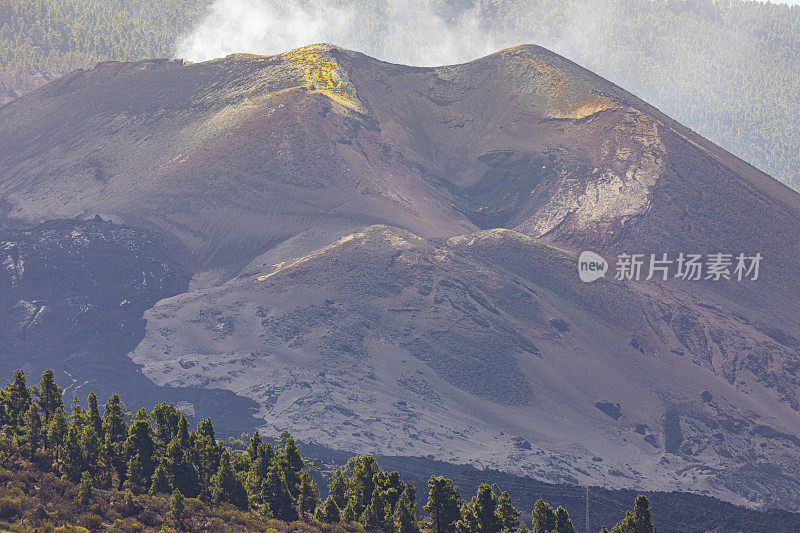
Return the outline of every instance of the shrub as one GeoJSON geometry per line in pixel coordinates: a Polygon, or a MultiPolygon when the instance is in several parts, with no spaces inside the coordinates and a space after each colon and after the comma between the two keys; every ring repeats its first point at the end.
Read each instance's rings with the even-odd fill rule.
{"type": "Polygon", "coordinates": [[[116,533],[143,533],[144,527],[134,519],[130,518],[126,519],[119,519],[115,521],[110,530],[111,532],[116,533]]]}
{"type": "Polygon", "coordinates": [[[139,513],[138,518],[141,522],[147,526],[155,528],[160,528],[164,520],[153,510],[149,508],[145,508],[139,513]]]}
{"type": "Polygon", "coordinates": [[[0,519],[7,520],[13,520],[17,518],[21,514],[22,510],[21,505],[18,501],[12,500],[8,498],[0,498],[0,519]]]}
{"type": "Polygon", "coordinates": [[[76,522],[87,529],[93,531],[98,529],[103,522],[101,517],[95,514],[91,513],[84,513],[79,515],[76,522]]]}

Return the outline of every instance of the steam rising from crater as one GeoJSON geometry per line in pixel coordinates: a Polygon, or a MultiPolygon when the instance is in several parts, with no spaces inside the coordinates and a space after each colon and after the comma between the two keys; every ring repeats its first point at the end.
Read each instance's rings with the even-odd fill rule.
{"type": "Polygon", "coordinates": [[[352,3],[320,0],[217,0],[210,7],[201,22],[186,36],[177,43],[177,56],[194,61],[202,61],[238,52],[275,54],[310,44],[325,42],[356,50],[389,61],[412,65],[436,65],[468,61],[510,45],[512,40],[502,35],[494,35],[487,26],[482,7],[476,6],[436,10],[430,3],[393,0],[361,2],[357,9],[352,3]]]}

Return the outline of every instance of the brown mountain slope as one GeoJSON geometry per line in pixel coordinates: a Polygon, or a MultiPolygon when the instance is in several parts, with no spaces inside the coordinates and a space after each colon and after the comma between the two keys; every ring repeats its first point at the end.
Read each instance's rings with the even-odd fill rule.
{"type": "Polygon", "coordinates": [[[800,444],[800,322],[796,302],[800,294],[800,196],[683,127],[621,89],[555,54],[534,46],[512,48],[464,65],[422,69],[392,65],[325,44],[270,57],[236,56],[200,64],[160,61],[103,64],[89,72],[78,71],[0,109],[0,207],[13,224],[95,214],[175,238],[188,249],[196,276],[187,293],[163,300],[147,313],[147,332],[131,356],[157,385],[223,388],[253,399],[270,429],[293,426],[301,438],[337,448],[463,461],[557,481],[704,491],[740,503],[800,508],[796,497],[800,444]],[[602,253],[762,253],[764,260],[758,282],[579,282],[574,253],[586,248],[602,253]],[[219,266],[235,276],[208,273],[219,266]]]}
{"type": "Polygon", "coordinates": [[[534,46],[516,47],[465,65],[432,69],[395,66],[325,44],[273,57],[240,56],[194,65],[159,60],[132,64],[106,63],[89,72],[79,71],[2,110],[3,133],[0,146],[3,192],[15,218],[36,218],[103,212],[137,221],[161,225],[182,237],[203,259],[223,262],[254,256],[278,241],[312,227],[387,222],[424,234],[453,234],[475,227],[514,227],[534,236],[545,233],[550,240],[608,248],[631,244],[737,245],[751,236],[778,239],[772,228],[796,226],[800,200],[790,190],[695,135],[631,95],[555,54],[534,46]],[[223,257],[202,241],[217,240],[217,248],[241,251],[223,257]],[[758,228],[744,237],[730,226],[758,228]]]}

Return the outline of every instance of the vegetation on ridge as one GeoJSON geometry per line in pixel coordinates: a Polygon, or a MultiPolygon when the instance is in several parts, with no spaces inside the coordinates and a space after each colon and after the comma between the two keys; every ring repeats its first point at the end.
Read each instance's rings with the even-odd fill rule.
{"type": "MultiPolygon", "coordinates": [[[[561,507],[554,509],[541,499],[535,503],[529,531],[507,492],[499,492],[493,485],[481,484],[472,500],[464,501],[451,480],[437,475],[428,480],[427,520],[420,520],[415,486],[400,479],[399,473],[382,471],[372,456],[356,456],[331,473],[327,497],[323,499],[292,436],[285,431],[274,446],[255,432],[245,450],[236,450],[216,440],[213,423],[205,418],[191,431],[186,417],[171,404],[160,403],[149,413],[143,409],[131,416],[116,393],[107,401],[102,416],[96,395],[90,392],[85,410],[76,394],[67,417],[60,389],[51,370],[45,371],[38,386],[28,387],[23,370],[17,370],[0,395],[0,531],[52,531],[66,533],[87,530],[128,532],[161,530],[335,532],[450,533],[575,533],[567,511],[561,507]]],[[[617,533],[653,533],[648,499],[639,495],[633,511],[610,531],[617,533]]]]}

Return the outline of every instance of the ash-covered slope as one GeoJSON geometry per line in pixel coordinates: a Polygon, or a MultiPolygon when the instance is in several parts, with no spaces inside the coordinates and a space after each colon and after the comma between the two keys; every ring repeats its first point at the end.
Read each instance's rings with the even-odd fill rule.
{"type": "Polygon", "coordinates": [[[0,109],[0,208],[11,224],[21,225],[53,218],[102,216],[182,242],[197,276],[187,292],[164,300],[145,313],[147,332],[130,356],[157,385],[223,388],[255,400],[268,428],[293,427],[301,438],[340,449],[465,461],[550,480],[707,492],[735,502],[798,509],[800,322],[796,303],[800,293],[800,196],[678,124],[630,94],[561,57],[534,46],[517,47],[462,65],[423,69],[392,65],[325,44],[270,57],[236,56],[201,64],[161,61],[100,65],[91,72],[78,71],[0,109]],[[579,282],[574,253],[587,247],[610,257],[618,252],[763,254],[758,282],[579,282]]]}
{"type": "Polygon", "coordinates": [[[301,439],[341,449],[395,455],[419,455],[475,464],[556,482],[700,491],[737,502],[795,505],[789,495],[797,489],[798,440],[793,434],[798,418],[788,402],[763,401],[769,391],[752,371],[742,370],[736,378],[751,385],[736,386],[704,359],[707,329],[724,350],[732,339],[745,344],[738,348],[789,356],[744,317],[728,318],[720,311],[747,312],[707,291],[682,295],[679,286],[604,282],[586,286],[575,276],[575,256],[508,229],[430,241],[389,226],[373,226],[310,254],[287,262],[257,261],[236,278],[220,286],[165,299],[145,314],[148,333],[131,356],[158,385],[226,388],[257,401],[270,434],[290,426],[301,439]]]}

